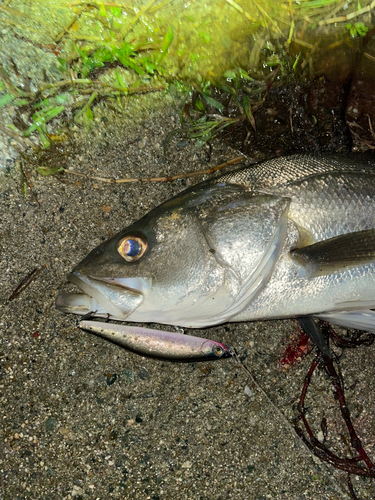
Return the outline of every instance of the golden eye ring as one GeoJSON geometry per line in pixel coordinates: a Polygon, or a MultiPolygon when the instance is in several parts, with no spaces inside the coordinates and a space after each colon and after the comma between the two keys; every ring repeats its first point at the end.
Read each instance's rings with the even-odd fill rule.
{"type": "Polygon", "coordinates": [[[220,346],[217,345],[213,347],[213,354],[217,357],[219,358],[220,357],[224,354],[224,349],[220,346]]]}
{"type": "Polygon", "coordinates": [[[117,246],[117,250],[120,255],[128,262],[133,262],[138,260],[142,257],[145,252],[147,248],[147,242],[145,239],[138,236],[131,236],[131,235],[123,238],[118,242],[117,246]]]}

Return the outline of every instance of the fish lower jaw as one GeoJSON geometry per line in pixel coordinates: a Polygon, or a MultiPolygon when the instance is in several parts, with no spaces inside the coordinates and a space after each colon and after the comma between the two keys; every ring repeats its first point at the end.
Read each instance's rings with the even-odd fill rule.
{"type": "Polygon", "coordinates": [[[92,312],[106,313],[94,299],[88,295],[80,293],[67,293],[63,292],[56,297],[55,305],[57,309],[65,313],[70,313],[80,315],[85,315],[92,312]]]}
{"type": "Polygon", "coordinates": [[[69,281],[77,286],[83,292],[84,298],[74,297],[75,293],[71,299],[66,298],[65,302],[73,306],[72,312],[82,309],[82,305],[92,309],[88,312],[92,312],[100,317],[106,316],[123,321],[142,304],[144,297],[141,292],[129,289],[122,284],[115,284],[111,281],[100,278],[97,279],[91,276],[87,276],[74,270],[68,277],[69,281]]]}
{"type": "Polygon", "coordinates": [[[55,304],[57,309],[64,313],[74,314],[82,316],[90,315],[90,317],[95,317],[123,321],[124,318],[111,314],[102,307],[97,301],[87,294],[77,293],[67,293],[63,292],[56,297],[55,304]]]}

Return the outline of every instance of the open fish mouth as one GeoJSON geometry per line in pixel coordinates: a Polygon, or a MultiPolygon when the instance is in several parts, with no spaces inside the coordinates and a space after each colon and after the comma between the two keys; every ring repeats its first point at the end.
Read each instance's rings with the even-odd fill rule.
{"type": "Polygon", "coordinates": [[[57,296],[56,301],[56,308],[63,312],[83,315],[91,313],[93,316],[102,317],[110,317],[121,321],[126,319],[132,313],[141,305],[144,299],[144,295],[150,287],[147,281],[142,278],[110,278],[96,277],[83,275],[74,270],[68,277],[69,281],[79,287],[84,293],[62,293],[57,296]]]}

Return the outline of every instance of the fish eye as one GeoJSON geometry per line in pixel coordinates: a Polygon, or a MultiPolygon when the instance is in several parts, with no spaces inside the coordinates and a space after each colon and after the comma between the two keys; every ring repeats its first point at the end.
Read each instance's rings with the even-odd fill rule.
{"type": "Polygon", "coordinates": [[[223,355],[224,351],[223,347],[217,345],[215,346],[214,346],[212,351],[213,353],[216,357],[221,357],[223,355]]]}
{"type": "Polygon", "coordinates": [[[117,249],[119,253],[125,260],[129,262],[133,262],[139,259],[143,255],[147,248],[147,241],[137,236],[126,236],[120,240],[117,246],[117,249]]]}

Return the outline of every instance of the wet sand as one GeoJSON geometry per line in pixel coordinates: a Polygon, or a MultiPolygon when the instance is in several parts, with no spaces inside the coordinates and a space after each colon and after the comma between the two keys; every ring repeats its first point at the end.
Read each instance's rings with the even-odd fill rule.
{"type": "MultiPolygon", "coordinates": [[[[42,177],[32,173],[33,190],[41,206],[29,195],[25,198],[20,192],[18,170],[14,167],[1,183],[0,296],[0,499],[148,499],[345,500],[349,498],[345,474],[315,458],[297,436],[291,423],[304,379],[313,358],[312,353],[288,371],[281,370],[279,361],[292,335],[298,334],[295,320],[223,325],[202,331],[194,330],[188,332],[232,344],[254,376],[256,384],[233,358],[209,363],[176,363],[145,358],[77,328],[77,317],[60,313],[54,307],[55,296],[61,291],[74,290],[66,279],[67,273],[94,247],[163,201],[202,178],[170,183],[138,183],[115,186],[66,174],[61,177],[42,177]],[[7,300],[21,280],[35,268],[44,268],[37,278],[12,302],[7,300]]],[[[163,142],[167,132],[178,125],[178,108],[166,99],[160,111],[134,127],[99,124],[84,140],[80,138],[74,151],[67,150],[67,166],[86,174],[104,177],[145,177],[175,174],[212,167],[238,156],[238,151],[214,141],[211,157],[206,146],[198,150],[186,141],[173,140],[167,158],[163,153],[163,142]]],[[[354,423],[370,455],[375,456],[375,391],[373,386],[375,346],[345,351],[340,363],[347,389],[347,396],[354,423]]],[[[314,429],[318,434],[322,417],[327,417],[329,446],[340,453],[345,450],[345,434],[331,385],[321,371],[314,375],[306,406],[314,429]]],[[[353,483],[360,498],[375,498],[375,487],[370,481],[353,477],[353,483]]]]}

